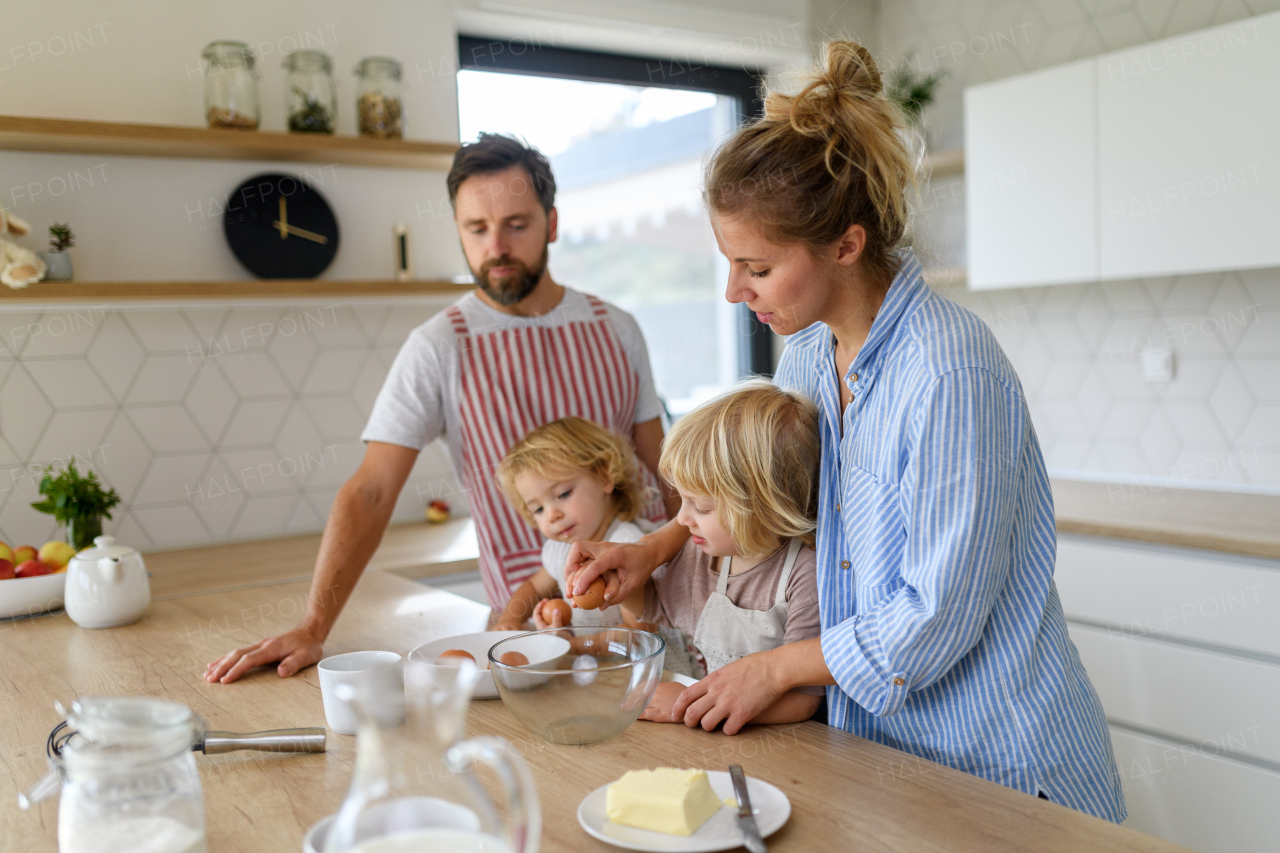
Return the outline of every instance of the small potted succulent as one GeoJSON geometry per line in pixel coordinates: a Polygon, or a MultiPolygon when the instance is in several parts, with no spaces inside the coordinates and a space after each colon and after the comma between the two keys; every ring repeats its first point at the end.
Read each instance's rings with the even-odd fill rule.
{"type": "Polygon", "coordinates": [[[91,470],[82,476],[77,472],[74,461],[70,461],[65,471],[55,474],[52,464],[48,466],[38,488],[45,500],[30,504],[34,509],[54,516],[57,521],[65,526],[67,542],[78,551],[93,544],[95,537],[102,535],[102,518],[112,519],[110,509],[119,504],[121,499],[113,489],[104,489],[91,470]]]}
{"type": "Polygon", "coordinates": [[[50,227],[50,251],[38,253],[48,268],[44,280],[59,281],[66,281],[73,279],[73,271],[70,255],[65,251],[74,246],[75,237],[68,224],[55,224],[50,227]]]}

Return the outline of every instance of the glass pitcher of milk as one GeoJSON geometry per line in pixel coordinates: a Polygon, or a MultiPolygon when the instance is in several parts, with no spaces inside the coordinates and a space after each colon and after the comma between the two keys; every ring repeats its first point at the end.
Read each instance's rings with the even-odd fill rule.
{"type": "Polygon", "coordinates": [[[355,774],[345,800],[326,835],[323,853],[414,853],[427,850],[437,853],[537,853],[541,831],[540,807],[533,778],[525,761],[502,738],[484,737],[460,742],[471,694],[482,673],[468,661],[457,667],[406,661],[404,696],[379,695],[377,685],[340,686],[340,697],[354,705],[360,718],[355,774]],[[477,764],[489,767],[501,781],[508,819],[503,823],[489,795],[470,771],[477,764]],[[404,702],[403,722],[393,727],[384,724],[401,715],[378,713],[382,704],[404,702]]]}
{"type": "Polygon", "coordinates": [[[96,697],[76,701],[65,717],[74,735],[61,746],[55,766],[63,780],[58,815],[58,845],[60,853],[206,853],[206,840],[202,789],[191,745],[201,721],[183,704],[146,697],[96,697]]]}

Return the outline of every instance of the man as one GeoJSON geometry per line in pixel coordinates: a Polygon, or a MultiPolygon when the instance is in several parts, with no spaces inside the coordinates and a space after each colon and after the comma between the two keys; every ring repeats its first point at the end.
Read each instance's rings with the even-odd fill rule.
{"type": "MultiPolygon", "coordinates": [[[[546,157],[511,137],[483,133],[477,142],[459,149],[447,181],[462,247],[478,288],[411,333],[390,370],[362,438],[368,443],[362,465],[336,496],[321,542],[306,612],[298,628],[231,652],[207,666],[206,681],[230,683],[254,667],[278,661],[277,673],[284,678],[321,660],[323,643],[381,538],[421,448],[443,435],[468,498],[479,538],[481,575],[492,605],[503,607],[513,590],[540,567],[541,537],[507,505],[492,474],[508,448],[533,428],[568,415],[583,416],[632,439],[648,480],[654,486],[663,432],[645,344],[635,320],[620,309],[554,282],[547,268],[548,244],[557,238],[556,186],[546,157]]],[[[645,516],[657,522],[678,509],[678,497],[665,490],[646,507],[645,516]]]]}

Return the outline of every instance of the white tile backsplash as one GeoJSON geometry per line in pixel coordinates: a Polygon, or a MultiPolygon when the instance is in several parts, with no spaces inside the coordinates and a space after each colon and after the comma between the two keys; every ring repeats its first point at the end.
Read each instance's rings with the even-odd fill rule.
{"type": "MultiPolygon", "coordinates": [[[[1055,475],[1119,479],[1158,478],[1175,485],[1280,491],[1280,269],[1266,269],[975,293],[957,287],[943,288],[942,293],[977,312],[993,330],[1019,374],[1047,461],[1055,475]],[[1176,365],[1173,382],[1153,384],[1143,381],[1139,360],[1142,349],[1171,347],[1176,365]]],[[[969,0],[951,3],[881,0],[871,46],[885,67],[909,63],[918,70],[946,72],[937,100],[924,115],[931,149],[959,148],[963,135],[962,91],[969,86],[1280,9],[1280,0],[1201,2],[1193,0],[969,0]]],[[[936,204],[925,211],[920,250],[945,265],[963,265],[963,210],[936,204]]]]}
{"type": "MultiPolygon", "coordinates": [[[[140,548],[159,549],[321,530],[337,490],[358,468],[365,449],[359,438],[387,370],[378,347],[393,355],[409,331],[449,303],[447,298],[401,303],[371,302],[225,306],[79,307],[56,311],[6,310],[0,318],[0,540],[38,545],[57,534],[55,524],[26,505],[39,497],[29,468],[75,457],[120,493],[124,501],[106,527],[140,548]]],[[[468,511],[444,453],[431,448],[421,455],[396,511],[396,520],[420,519],[426,493],[448,482],[456,512],[468,511]]]]}

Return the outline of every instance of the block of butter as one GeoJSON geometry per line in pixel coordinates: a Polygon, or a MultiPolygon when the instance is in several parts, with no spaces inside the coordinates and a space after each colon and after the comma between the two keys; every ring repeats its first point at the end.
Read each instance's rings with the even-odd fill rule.
{"type": "Polygon", "coordinates": [[[642,829],[676,835],[689,836],[718,811],[722,804],[712,788],[705,770],[685,770],[662,767],[651,770],[629,771],[608,787],[606,802],[607,816],[612,822],[642,829]]]}

